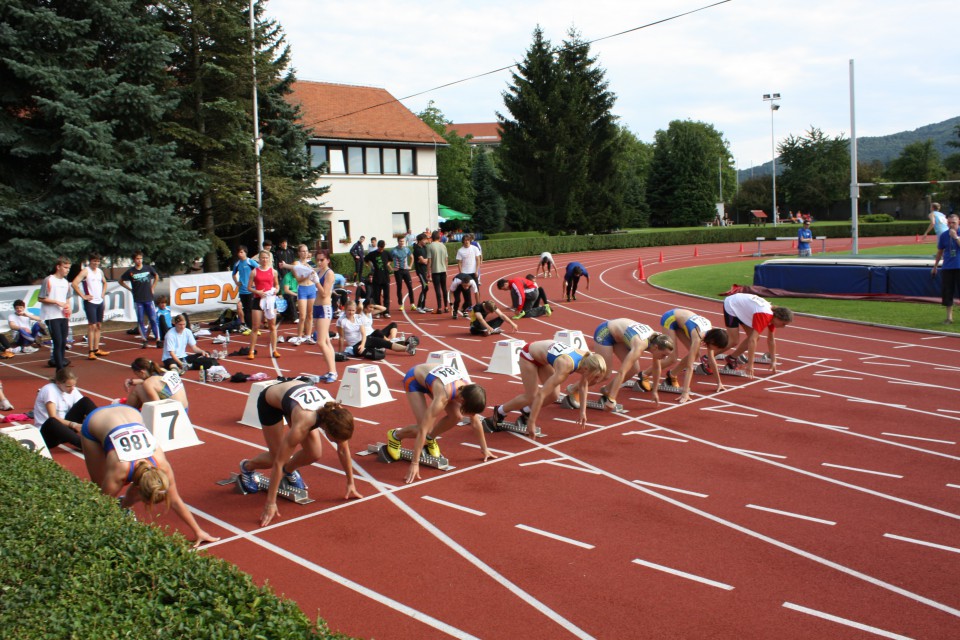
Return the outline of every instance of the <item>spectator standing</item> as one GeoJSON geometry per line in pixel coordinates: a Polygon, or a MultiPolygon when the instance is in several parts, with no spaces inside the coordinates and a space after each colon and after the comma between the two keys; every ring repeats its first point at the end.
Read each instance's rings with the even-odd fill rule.
{"type": "Polygon", "coordinates": [[[288,245],[288,238],[282,237],[279,242],[278,247],[273,252],[273,264],[278,265],[281,263],[293,263],[297,258],[297,251],[288,245]]]}
{"type": "Polygon", "coordinates": [[[462,246],[457,252],[456,257],[458,264],[460,275],[471,278],[479,283],[478,276],[478,271],[481,259],[480,249],[472,244],[472,235],[466,233],[462,238],[462,246]]]}
{"type": "Polygon", "coordinates": [[[938,236],[938,249],[931,275],[936,276],[941,258],[943,259],[941,278],[941,286],[942,304],[946,309],[946,318],[943,324],[951,324],[953,320],[953,310],[955,295],[960,284],[960,238],[958,238],[958,226],[960,219],[956,213],[951,213],[947,218],[948,229],[938,236]]]}
{"type": "Polygon", "coordinates": [[[368,254],[377,250],[377,240],[375,237],[371,237],[369,244],[368,244],[366,253],[368,254]]]}
{"type": "Polygon", "coordinates": [[[104,313],[104,300],[103,296],[106,286],[106,280],[103,272],[100,268],[101,256],[95,252],[89,255],[87,267],[83,268],[72,282],[72,286],[77,295],[82,298],[85,313],[88,323],[88,360],[96,360],[98,356],[106,356],[110,353],[100,349],[100,336],[104,313]]]}
{"type": "Polygon", "coordinates": [[[252,329],[260,328],[252,325],[252,313],[253,295],[249,289],[249,283],[252,270],[257,267],[257,262],[249,257],[246,245],[238,245],[235,256],[236,260],[231,270],[233,279],[238,287],[238,294],[241,305],[240,323],[245,325],[249,324],[252,329]]]}
{"type": "Polygon", "coordinates": [[[448,263],[448,255],[446,246],[441,240],[441,231],[434,231],[432,235],[432,242],[425,246],[437,302],[436,314],[449,313],[449,300],[446,282],[448,263]]]}
{"type": "Polygon", "coordinates": [[[799,257],[808,257],[812,255],[811,242],[813,238],[809,220],[804,220],[798,232],[798,239],[797,244],[799,257]]]}
{"type": "Polygon", "coordinates": [[[148,327],[144,324],[149,321],[149,326],[157,340],[156,344],[157,348],[162,348],[154,299],[154,291],[160,276],[152,265],[144,265],[143,253],[138,251],[133,256],[134,266],[126,270],[121,276],[119,284],[132,292],[136,311],[138,325],[142,339],[142,348],[146,348],[148,339],[148,327]]]}
{"type": "Polygon", "coordinates": [[[416,235],[412,231],[412,230],[408,228],[405,235],[404,239],[407,247],[412,247],[416,241],[416,235]]]}
{"type": "Polygon", "coordinates": [[[68,301],[70,283],[66,278],[72,262],[67,258],[62,256],[57,259],[54,272],[45,278],[39,292],[38,300],[41,304],[41,319],[47,326],[51,336],[52,344],[52,354],[48,365],[60,370],[71,363],[65,357],[66,341],[69,328],[70,307],[68,301]]]}
{"type": "Polygon", "coordinates": [[[406,284],[411,305],[411,310],[415,309],[414,302],[414,297],[410,272],[413,262],[413,253],[411,247],[407,245],[406,238],[397,238],[397,246],[392,250],[390,265],[393,271],[396,284],[398,304],[403,311],[403,284],[406,284]]]}
{"type": "Polygon", "coordinates": [[[930,223],[925,231],[924,238],[929,234],[931,230],[934,231],[935,238],[939,241],[941,235],[948,230],[947,216],[940,211],[941,206],[940,203],[934,202],[930,204],[931,210],[928,216],[930,223]]]}
{"type": "Polygon", "coordinates": [[[365,257],[364,262],[369,263],[372,273],[372,285],[368,296],[377,304],[382,304],[385,310],[382,316],[390,318],[390,286],[388,266],[390,256],[385,250],[385,240],[380,240],[377,244],[377,248],[365,257]]]}
{"type": "Polygon", "coordinates": [[[355,287],[358,286],[363,277],[363,268],[364,248],[363,244],[366,236],[360,236],[359,240],[353,244],[349,252],[352,258],[353,258],[355,270],[353,276],[353,282],[355,287]]]}
{"type": "Polygon", "coordinates": [[[422,233],[417,236],[416,242],[412,248],[414,267],[416,271],[421,289],[416,306],[416,311],[420,313],[428,313],[430,310],[426,307],[429,288],[430,276],[429,278],[430,262],[427,249],[429,239],[426,233],[422,233]]]}

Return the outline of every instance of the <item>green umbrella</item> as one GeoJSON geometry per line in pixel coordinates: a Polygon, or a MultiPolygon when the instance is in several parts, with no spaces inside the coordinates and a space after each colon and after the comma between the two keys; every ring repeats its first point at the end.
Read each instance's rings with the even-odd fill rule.
{"type": "Polygon", "coordinates": [[[473,217],[469,214],[463,213],[441,204],[438,204],[438,215],[446,220],[469,220],[473,217]]]}

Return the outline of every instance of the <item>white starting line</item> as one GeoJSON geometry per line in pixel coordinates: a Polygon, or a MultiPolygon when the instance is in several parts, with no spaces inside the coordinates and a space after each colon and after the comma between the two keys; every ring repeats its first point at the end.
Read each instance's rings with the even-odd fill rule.
{"type": "Polygon", "coordinates": [[[487,515],[483,512],[450,502],[430,496],[424,495],[422,499],[467,513],[477,516],[484,516],[487,515]]]}
{"type": "Polygon", "coordinates": [[[710,497],[706,494],[700,493],[668,486],[654,483],[640,480],[633,480],[632,482],[639,485],[659,489],[666,491],[679,493],[696,497],[705,498],[710,497]]]}
{"type": "Polygon", "coordinates": [[[788,602],[784,602],[782,606],[786,608],[840,624],[878,635],[879,636],[896,640],[911,640],[908,636],[904,636],[890,632],[884,630],[830,614],[803,606],[788,602]]]}
{"type": "Polygon", "coordinates": [[[590,550],[595,548],[593,545],[555,534],[521,524],[517,524],[515,527],[522,530],[576,546],[590,550]]]}
{"type": "Polygon", "coordinates": [[[889,473],[846,466],[828,463],[822,463],[822,466],[846,470],[863,473],[888,477],[902,479],[902,475],[893,474],[889,473]]]}
{"type": "Polygon", "coordinates": [[[808,521],[832,526],[836,525],[836,522],[786,511],[770,508],[752,504],[747,504],[745,507],[771,513],[804,520],[808,521]]]}
{"type": "Polygon", "coordinates": [[[706,578],[661,565],[635,558],[632,562],[636,564],[667,573],[680,577],[725,590],[734,590],[733,586],[706,578]]]}
{"type": "Polygon", "coordinates": [[[949,441],[901,434],[886,432],[882,432],[881,435],[922,441],[927,442],[947,444],[952,445],[956,445],[957,443],[953,441],[949,441]]]}
{"type": "Polygon", "coordinates": [[[906,542],[956,553],[960,553],[960,549],[917,539],[901,536],[895,534],[885,533],[883,537],[906,542]]]}

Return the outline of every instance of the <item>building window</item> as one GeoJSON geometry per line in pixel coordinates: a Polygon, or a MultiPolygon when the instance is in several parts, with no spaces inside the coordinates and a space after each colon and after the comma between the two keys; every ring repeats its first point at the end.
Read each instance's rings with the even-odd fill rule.
{"type": "Polygon", "coordinates": [[[347,148],[348,154],[348,173],[353,174],[360,174],[364,173],[363,158],[363,148],[352,146],[347,148]]]}
{"type": "Polygon", "coordinates": [[[405,236],[408,228],[409,228],[409,212],[392,212],[392,235],[395,237],[405,236]]]}
{"type": "Polygon", "coordinates": [[[324,165],[327,161],[327,147],[319,145],[310,145],[310,151],[311,167],[315,168],[324,165]]]}
{"type": "Polygon", "coordinates": [[[381,174],[380,152],[380,148],[376,147],[369,147],[365,149],[366,173],[371,174],[381,174]]]}
{"type": "Polygon", "coordinates": [[[383,174],[397,174],[398,170],[397,149],[393,148],[383,148],[383,174]]]}
{"type": "Polygon", "coordinates": [[[412,149],[406,149],[403,148],[399,149],[400,161],[400,175],[414,175],[415,171],[414,154],[412,149]]]}
{"type": "Polygon", "coordinates": [[[351,240],[350,229],[350,220],[340,220],[340,233],[339,242],[342,244],[349,244],[351,240]]]}
{"type": "Polygon", "coordinates": [[[329,161],[329,173],[346,173],[346,168],[344,154],[344,149],[340,147],[328,147],[329,161]]]}

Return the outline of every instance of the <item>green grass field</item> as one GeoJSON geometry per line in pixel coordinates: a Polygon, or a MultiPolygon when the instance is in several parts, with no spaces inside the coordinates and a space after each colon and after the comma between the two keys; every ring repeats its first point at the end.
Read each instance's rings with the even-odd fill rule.
{"type": "MultiPolygon", "coordinates": [[[[852,301],[821,299],[789,298],[782,301],[783,305],[799,312],[831,317],[855,320],[879,324],[955,333],[960,333],[960,324],[944,325],[945,310],[938,304],[894,302],[852,301]]],[[[720,300],[722,293],[728,291],[733,284],[748,285],[753,284],[753,267],[768,258],[756,259],[742,259],[731,263],[674,270],[654,275],[649,280],[652,284],[675,290],[708,297],[720,300]]],[[[928,242],[861,250],[859,254],[896,255],[932,255],[936,246],[928,242]]],[[[841,256],[846,254],[830,252],[830,256],[841,256]]]]}

